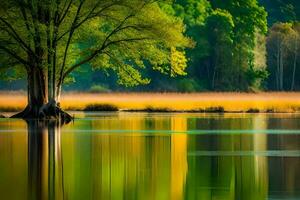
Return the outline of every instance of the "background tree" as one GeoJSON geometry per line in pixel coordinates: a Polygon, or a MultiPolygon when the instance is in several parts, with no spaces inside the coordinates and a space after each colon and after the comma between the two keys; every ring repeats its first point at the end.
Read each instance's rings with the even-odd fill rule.
{"type": "MultiPolygon", "coordinates": [[[[295,89],[296,83],[296,79],[297,73],[299,78],[299,73],[300,71],[297,65],[298,65],[299,59],[300,43],[300,25],[298,21],[298,23],[294,23],[293,27],[294,31],[294,33],[291,38],[293,42],[291,50],[293,53],[294,57],[293,61],[292,76],[291,87],[291,91],[294,91],[295,89]]],[[[297,84],[299,84],[299,79],[297,79],[297,84]]]]}
{"type": "Polygon", "coordinates": [[[233,33],[234,23],[231,15],[228,11],[224,10],[216,9],[206,20],[206,30],[208,34],[207,37],[210,49],[209,60],[208,77],[211,82],[211,89],[222,89],[232,85],[232,80],[230,77],[232,66],[232,52],[230,51],[233,47],[233,33]]]}
{"type": "Polygon", "coordinates": [[[233,37],[233,52],[232,50],[233,58],[231,67],[232,75],[235,82],[232,83],[235,87],[236,90],[247,90],[249,87],[249,80],[247,80],[247,75],[253,68],[254,59],[255,39],[257,32],[262,33],[266,33],[267,29],[266,13],[263,7],[258,4],[257,0],[238,0],[234,1],[228,0],[211,0],[213,8],[218,8],[226,10],[232,15],[233,20],[234,24],[233,37]]]}
{"type": "Polygon", "coordinates": [[[2,54],[1,67],[19,67],[27,74],[28,88],[28,105],[26,109],[14,117],[32,118],[39,117],[56,116],[63,113],[56,104],[60,101],[61,89],[62,85],[74,70],[86,64],[105,70],[112,69],[117,75],[119,83],[129,86],[148,83],[150,79],[141,77],[139,70],[147,66],[151,66],[156,70],[173,76],[183,75],[186,67],[186,59],[182,51],[184,47],[191,46],[191,41],[183,36],[184,27],[181,21],[163,12],[156,0],[103,0],[99,1],[85,0],[8,0],[0,3],[0,54],[2,54]]]}
{"type": "Polygon", "coordinates": [[[273,90],[295,90],[295,79],[297,71],[297,65],[299,54],[299,24],[283,23],[277,23],[272,26],[269,33],[267,46],[268,50],[268,69],[270,73],[270,78],[268,82],[269,88],[273,90]]]}

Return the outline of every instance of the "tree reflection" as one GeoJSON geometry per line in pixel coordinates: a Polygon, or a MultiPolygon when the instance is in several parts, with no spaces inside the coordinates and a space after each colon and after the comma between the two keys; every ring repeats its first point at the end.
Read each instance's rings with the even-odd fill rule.
{"type": "Polygon", "coordinates": [[[33,120],[31,121],[27,121],[28,133],[28,199],[34,200],[49,199],[64,199],[63,178],[63,165],[61,143],[61,126],[59,121],[41,121],[33,120]]]}

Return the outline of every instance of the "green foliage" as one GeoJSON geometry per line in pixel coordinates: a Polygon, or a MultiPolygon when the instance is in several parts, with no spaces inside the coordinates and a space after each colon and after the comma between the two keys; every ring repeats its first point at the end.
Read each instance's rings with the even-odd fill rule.
{"type": "Polygon", "coordinates": [[[211,10],[211,7],[209,1],[205,0],[178,0],[174,6],[174,9],[176,13],[176,15],[183,19],[186,24],[190,27],[199,26],[204,24],[206,17],[208,17],[211,10]]]}
{"type": "Polygon", "coordinates": [[[178,92],[194,92],[201,91],[202,89],[197,81],[196,81],[192,79],[183,78],[185,79],[178,80],[177,83],[178,92]]]}
{"type": "MultiPolygon", "coordinates": [[[[87,23],[83,27],[84,31],[80,32],[79,41],[82,45],[76,50],[84,53],[86,58],[94,51],[101,48],[102,42],[108,34],[115,31],[118,32],[109,38],[111,45],[107,47],[103,54],[96,57],[91,64],[95,69],[113,69],[117,74],[119,78],[117,83],[127,86],[135,86],[141,84],[148,84],[151,79],[142,77],[140,70],[150,65],[156,70],[163,72],[169,71],[171,62],[171,68],[175,68],[172,75],[182,75],[186,66],[184,63],[185,58],[177,59],[170,58],[170,50],[173,48],[182,48],[193,45],[191,41],[183,36],[184,26],[180,20],[172,17],[161,10],[157,3],[150,3],[143,6],[143,1],[127,1],[124,7],[110,11],[114,18],[110,19],[105,18],[96,19],[87,23]],[[124,19],[127,19],[120,28],[116,28],[124,19]],[[88,48],[83,48],[85,46],[88,48]]],[[[183,52],[179,56],[184,57],[183,52]]],[[[166,3],[160,3],[166,5],[166,3]]]]}
{"type": "Polygon", "coordinates": [[[300,27],[299,23],[276,23],[271,27],[270,32],[268,36],[267,42],[268,56],[268,70],[270,74],[270,77],[268,81],[268,85],[269,89],[274,90],[293,90],[300,87],[300,83],[298,78],[300,73],[299,67],[298,67],[300,51],[300,27]]]}
{"type": "Polygon", "coordinates": [[[91,105],[87,105],[84,109],[84,111],[95,111],[110,112],[114,112],[119,111],[119,108],[117,106],[109,104],[89,104],[91,105]]]}
{"type": "Polygon", "coordinates": [[[4,67],[1,69],[0,67],[0,79],[5,81],[10,82],[15,81],[26,77],[23,75],[25,75],[24,70],[21,66],[16,66],[13,68],[8,68],[8,69],[4,67]]]}
{"type": "Polygon", "coordinates": [[[112,90],[108,89],[108,87],[104,85],[92,85],[90,89],[89,90],[90,92],[95,93],[106,93],[111,91],[112,90]]]}
{"type": "Polygon", "coordinates": [[[233,35],[234,23],[231,14],[225,10],[217,9],[206,19],[206,32],[208,33],[207,38],[209,44],[210,50],[209,58],[210,62],[209,68],[209,78],[211,81],[211,85],[210,83],[212,89],[224,89],[232,84],[228,78],[231,71],[230,69],[232,64],[232,54],[231,50],[233,47],[233,35]]]}
{"type": "Polygon", "coordinates": [[[266,69],[262,69],[258,68],[256,69],[252,67],[251,67],[246,71],[246,75],[248,83],[248,90],[256,90],[261,89],[261,83],[267,79],[269,75],[266,69]]]}
{"type": "MultiPolygon", "coordinates": [[[[263,7],[259,6],[258,2],[255,0],[238,0],[234,1],[228,0],[211,0],[212,7],[216,9],[221,9],[227,11],[231,15],[233,27],[232,28],[232,34],[227,34],[228,36],[224,39],[231,37],[233,44],[232,42],[231,48],[226,49],[231,52],[223,59],[220,60],[223,62],[225,58],[227,58],[227,63],[221,74],[222,74],[221,80],[224,79],[224,80],[218,88],[222,87],[221,90],[245,90],[249,87],[249,83],[247,80],[247,71],[252,67],[253,63],[258,63],[254,60],[256,59],[254,51],[255,51],[257,33],[265,34],[267,31],[267,22],[266,18],[267,14],[263,7]]],[[[216,48],[224,48],[224,45],[222,45],[216,48]]],[[[224,18],[225,14],[224,12],[223,16],[219,14],[219,16],[224,18]]],[[[217,47],[214,44],[213,47],[217,47]]]]}
{"type": "Polygon", "coordinates": [[[176,77],[177,75],[181,75],[183,76],[188,74],[185,71],[185,70],[187,66],[187,60],[185,54],[183,52],[176,50],[173,46],[171,49],[171,62],[170,60],[171,66],[171,77],[176,77]]]}
{"type": "Polygon", "coordinates": [[[33,75],[30,68],[37,68],[43,72],[43,76],[48,78],[48,85],[55,84],[48,90],[57,93],[63,82],[68,82],[69,76],[73,71],[81,67],[98,69],[117,73],[118,83],[127,86],[135,86],[141,84],[149,84],[150,78],[143,77],[141,71],[146,68],[151,67],[162,72],[169,72],[169,76],[185,75],[186,61],[184,50],[187,47],[193,47],[192,40],[184,36],[185,28],[182,20],[167,13],[160,7],[168,7],[171,1],[133,0],[103,0],[99,1],[89,0],[56,0],[35,0],[31,1],[17,0],[10,0],[0,3],[1,10],[0,23],[0,44],[1,66],[10,67],[15,65],[22,66],[31,77],[33,75]]]}

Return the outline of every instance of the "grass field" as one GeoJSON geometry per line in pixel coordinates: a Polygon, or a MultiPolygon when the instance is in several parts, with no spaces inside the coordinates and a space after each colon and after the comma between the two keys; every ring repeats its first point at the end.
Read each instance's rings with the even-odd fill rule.
{"type": "MultiPolygon", "coordinates": [[[[168,93],[110,93],[102,94],[80,93],[65,93],[62,97],[62,107],[67,110],[84,110],[87,106],[94,105],[101,105],[106,104],[115,106],[122,110],[126,110],[177,111],[199,111],[208,110],[213,111],[221,108],[228,112],[296,112],[300,112],[300,93],[228,93],[194,93],[190,94],[168,93]]],[[[0,92],[0,111],[4,112],[17,111],[22,110],[25,106],[27,101],[25,93],[15,92],[0,92]]]]}

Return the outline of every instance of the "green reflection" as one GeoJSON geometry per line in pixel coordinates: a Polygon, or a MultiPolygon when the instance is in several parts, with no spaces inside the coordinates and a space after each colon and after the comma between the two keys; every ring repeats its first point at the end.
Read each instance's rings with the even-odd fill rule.
{"type": "Polygon", "coordinates": [[[0,121],[0,185],[1,199],[108,199],[117,200],[121,199],[164,200],[169,199],[173,200],[224,199],[262,200],[274,197],[285,199],[299,198],[299,165],[300,137],[296,134],[264,134],[236,133],[237,130],[257,130],[278,129],[278,124],[285,124],[288,130],[298,130],[298,121],[293,118],[275,119],[267,115],[253,115],[246,117],[236,117],[221,115],[211,117],[179,114],[165,115],[151,115],[143,114],[131,115],[121,114],[119,115],[108,115],[91,118],[87,117],[72,124],[62,127],[58,123],[52,122],[48,123],[35,121],[26,122],[5,120],[0,121]],[[189,130],[227,130],[226,134],[187,134],[189,130]],[[125,133],[106,133],[105,130],[125,130],[130,131],[125,133]],[[157,130],[155,134],[144,134],[140,130],[157,130]],[[162,131],[169,131],[177,134],[166,134],[162,131]],[[92,130],[103,130],[97,134],[92,130]]]}

